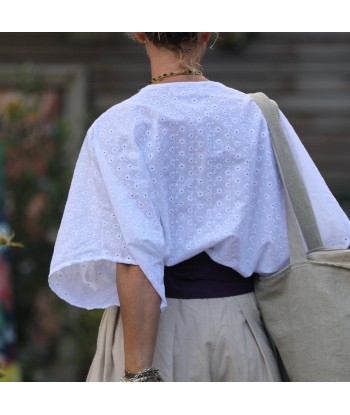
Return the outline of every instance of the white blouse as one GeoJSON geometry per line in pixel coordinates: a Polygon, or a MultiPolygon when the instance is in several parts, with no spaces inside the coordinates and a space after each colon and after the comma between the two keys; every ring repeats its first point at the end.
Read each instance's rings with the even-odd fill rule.
{"type": "MultiPolygon", "coordinates": [[[[119,305],[116,283],[116,263],[138,264],[161,297],[161,308],[166,307],[163,278],[164,265],[173,265],[204,251],[215,261],[235,269],[245,277],[250,277],[253,273],[270,274],[287,265],[289,258],[283,188],[277,170],[266,123],[257,105],[248,95],[213,81],[201,82],[179,82],[149,85],[127,100],[114,106],[99,117],[88,131],[77,162],[61,225],[58,233],[51,265],[49,280],[50,287],[62,299],[73,305],[88,309],[119,305]]],[[[350,222],[329,190],[299,139],[285,117],[281,114],[282,124],[304,178],[315,212],[325,247],[344,248],[350,245],[350,222]]]]}

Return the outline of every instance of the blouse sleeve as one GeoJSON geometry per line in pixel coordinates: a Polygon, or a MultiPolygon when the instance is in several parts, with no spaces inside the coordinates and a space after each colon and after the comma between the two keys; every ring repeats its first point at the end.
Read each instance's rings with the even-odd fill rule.
{"type": "Polygon", "coordinates": [[[52,290],[64,300],[73,305],[87,309],[98,308],[105,308],[112,305],[119,305],[116,283],[116,263],[138,264],[162,298],[161,309],[166,306],[163,280],[165,248],[163,231],[152,181],[132,135],[118,127],[118,120],[107,119],[94,124],[89,130],[84,142],[76,165],[64,213],[57,237],[50,269],[49,284],[52,290]]]}

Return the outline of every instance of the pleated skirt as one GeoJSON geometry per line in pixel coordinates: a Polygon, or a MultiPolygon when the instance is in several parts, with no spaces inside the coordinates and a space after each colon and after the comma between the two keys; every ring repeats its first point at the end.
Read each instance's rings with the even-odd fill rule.
{"type": "MultiPolygon", "coordinates": [[[[168,299],[168,306],[161,314],[153,365],[158,368],[161,376],[165,382],[276,382],[281,381],[277,358],[266,334],[255,299],[254,292],[237,296],[209,299],[168,299]]],[[[87,378],[87,382],[117,382],[124,374],[124,351],[122,322],[119,308],[114,306],[105,310],[99,328],[96,351],[87,378]]]]}

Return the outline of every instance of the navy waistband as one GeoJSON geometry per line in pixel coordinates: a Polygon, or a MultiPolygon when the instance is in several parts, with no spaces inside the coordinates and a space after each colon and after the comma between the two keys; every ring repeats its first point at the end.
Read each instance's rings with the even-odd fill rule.
{"type": "Polygon", "coordinates": [[[190,299],[207,298],[215,298],[226,297],[245,294],[254,291],[254,277],[246,278],[231,268],[220,264],[214,261],[204,252],[192,257],[192,258],[170,267],[165,267],[164,272],[165,293],[168,298],[190,299]]]}

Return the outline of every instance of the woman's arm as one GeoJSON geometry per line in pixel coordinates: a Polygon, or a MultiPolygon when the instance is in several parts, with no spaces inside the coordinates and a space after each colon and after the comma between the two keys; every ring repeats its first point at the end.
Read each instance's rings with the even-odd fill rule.
{"type": "Polygon", "coordinates": [[[125,371],[136,373],[152,366],[153,357],[156,341],[160,312],[160,305],[161,299],[139,266],[123,264],[117,263],[117,286],[120,303],[121,316],[123,324],[125,357],[125,371]]]}

